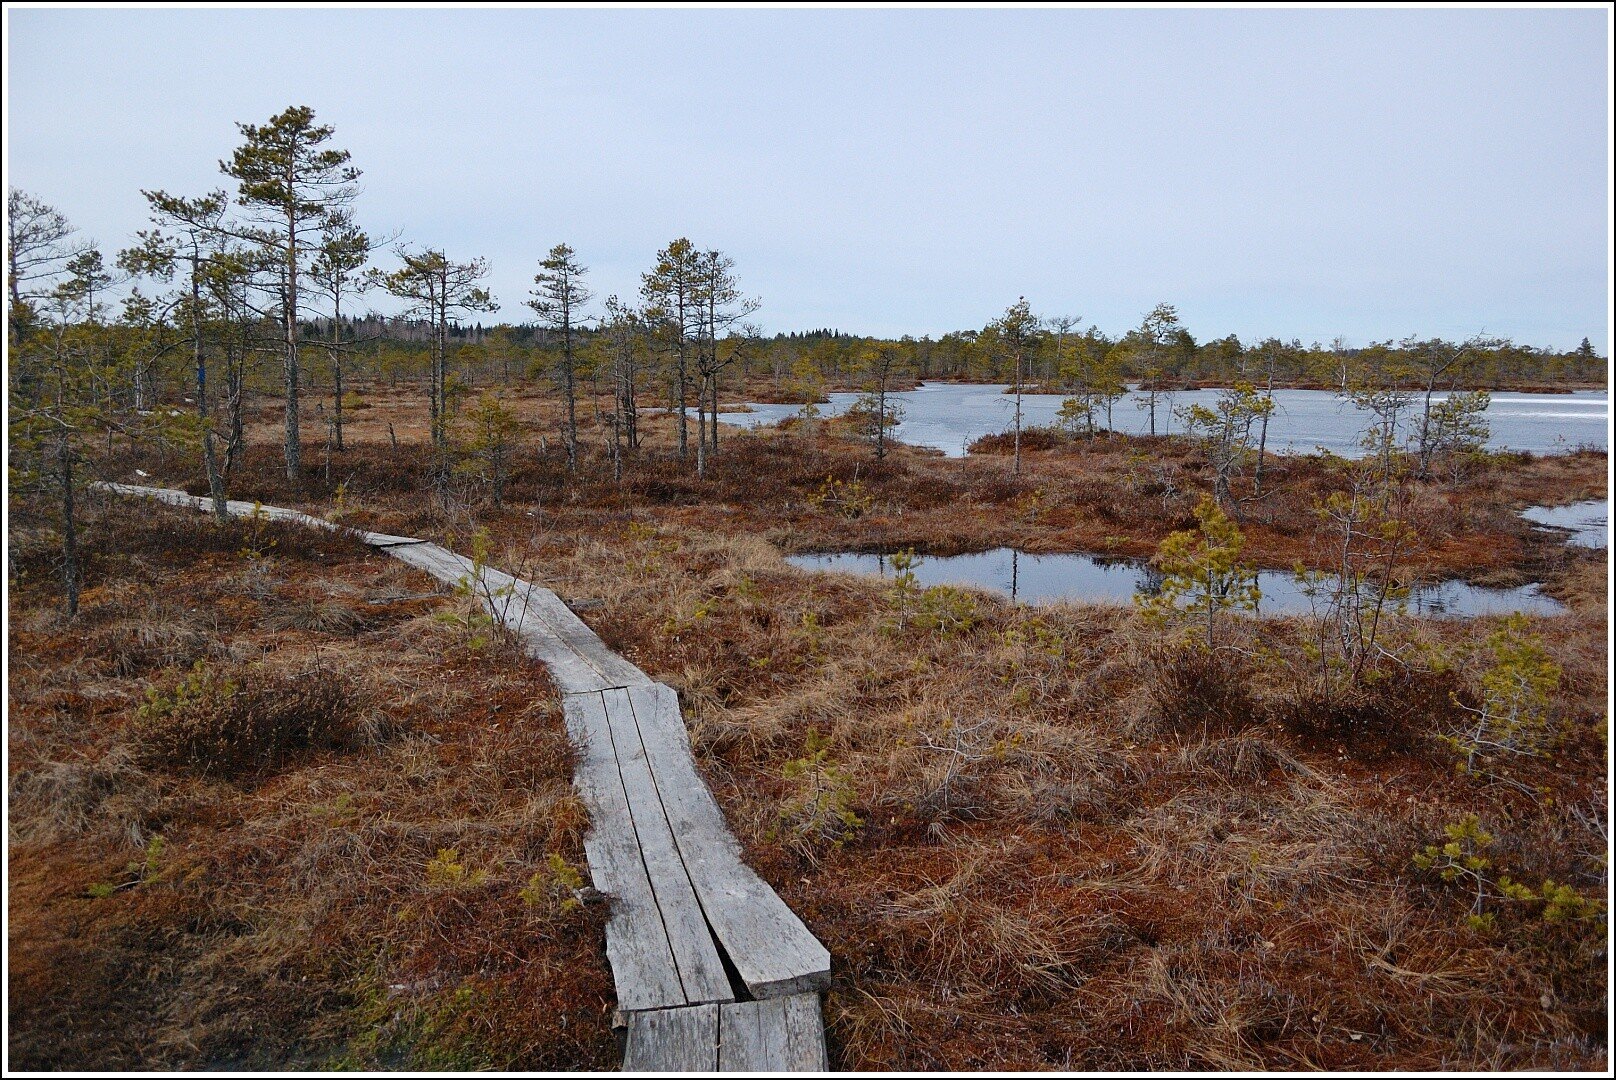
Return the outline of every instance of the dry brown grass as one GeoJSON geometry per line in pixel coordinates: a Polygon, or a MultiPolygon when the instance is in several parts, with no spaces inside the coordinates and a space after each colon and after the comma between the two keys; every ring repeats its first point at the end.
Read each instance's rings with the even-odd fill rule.
{"type": "Polygon", "coordinates": [[[17,1068],[612,1068],[617,1054],[609,1023],[613,995],[597,908],[565,910],[542,880],[531,904],[520,893],[553,853],[580,867],[584,815],[570,788],[571,754],[549,686],[528,660],[497,645],[473,652],[464,634],[435,617],[445,599],[366,603],[433,591],[429,583],[388,558],[306,530],[282,530],[266,558],[243,559],[235,526],[217,531],[199,516],[113,503],[90,525],[91,571],[79,620],[67,624],[46,605],[52,596],[28,574],[44,552],[20,549],[25,585],[13,592],[10,646],[10,1062],[17,1068]],[[214,682],[176,707],[137,715],[149,687],[169,701],[199,660],[214,682]]]}
{"type": "MultiPolygon", "coordinates": [[[[1306,629],[1295,619],[1242,623],[1229,639],[1245,659],[1197,662],[1125,608],[1070,606],[1028,610],[981,595],[974,626],[946,634],[899,627],[881,582],[794,570],[782,551],[914,548],[938,554],[1010,544],[1032,551],[1084,549],[1144,554],[1186,517],[1208,479],[1192,451],[1146,441],[1034,450],[1020,479],[995,455],[955,462],[900,448],[885,464],[827,434],[730,435],[704,482],[668,456],[672,422],[661,418],[619,487],[595,453],[569,478],[557,448],[525,456],[497,513],[469,486],[443,507],[422,496],[423,453],[413,445],[394,453],[372,430],[323,477],[291,490],[268,451],[251,456],[237,487],[265,500],[322,509],[343,479],[358,523],[464,541],[474,526],[491,530],[497,562],[591,605],[584,617],[616,649],[680,691],[700,764],[754,865],[832,950],[836,978],[826,1006],[834,1065],[849,1069],[1407,1069],[1602,1068],[1607,1058],[1604,930],[1585,923],[1547,923],[1531,904],[1502,905],[1492,932],[1469,929],[1465,897],[1411,862],[1449,823],[1474,812],[1497,838],[1494,868],[1534,885],[1552,877],[1591,896],[1604,894],[1606,627],[1604,555],[1572,552],[1531,532],[1513,513],[1548,489],[1567,497],[1604,493],[1604,456],[1501,461],[1461,482],[1424,488],[1415,498],[1429,566],[1500,582],[1543,577],[1572,613],[1531,622],[1564,672],[1552,708],[1568,735],[1553,756],[1516,774],[1548,798],[1456,775],[1436,740],[1455,696],[1475,695],[1492,621],[1395,620],[1388,633],[1416,662],[1358,688],[1319,687],[1298,661],[1306,629]],[[872,505],[853,518],[813,507],[809,498],[828,477],[864,485],[872,505]],[[858,818],[804,825],[806,800],[825,795],[858,818]],[[1141,445],[1155,456],[1148,470],[1128,455],[1141,445]]],[[[1317,463],[1291,462],[1281,490],[1245,527],[1255,560],[1282,567],[1314,550],[1310,502],[1340,480],[1317,463]]],[[[378,400],[364,423],[408,415],[405,404],[378,400]]],[[[553,424],[553,401],[524,404],[535,425],[553,424]]],[[[428,633],[413,621],[389,632],[428,633]]]]}
{"type": "MultiPolygon", "coordinates": [[[[1434,734],[1448,722],[1449,693],[1473,693],[1489,622],[1401,621],[1392,632],[1453,665],[1441,672],[1390,670],[1370,686],[1297,705],[1304,686],[1288,667],[1263,660],[1195,666],[1124,609],[1070,607],[1019,609],[983,597],[981,625],[960,636],[895,633],[882,584],[790,570],[767,544],[683,527],[577,543],[549,537],[538,560],[556,589],[604,602],[589,617],[611,644],[682,691],[700,761],[754,861],[832,949],[838,977],[828,1005],[835,1058],[842,1068],[1597,1068],[1604,1059],[1603,934],[1545,923],[1525,908],[1505,910],[1491,935],[1466,929],[1464,899],[1413,867],[1411,856],[1466,812],[1478,812],[1508,850],[1500,864],[1525,880],[1573,881],[1589,896],[1604,893],[1599,833],[1560,808],[1602,806],[1603,601],[1534,625],[1567,669],[1554,705],[1573,735],[1554,760],[1532,767],[1529,781],[1552,789],[1552,803],[1456,776],[1434,734]],[[803,844],[782,827],[781,813],[802,796],[785,767],[805,754],[809,730],[829,738],[833,766],[863,824],[834,843],[803,844]]],[[[1256,657],[1296,653],[1301,625],[1270,619],[1239,636],[1256,657]]]]}

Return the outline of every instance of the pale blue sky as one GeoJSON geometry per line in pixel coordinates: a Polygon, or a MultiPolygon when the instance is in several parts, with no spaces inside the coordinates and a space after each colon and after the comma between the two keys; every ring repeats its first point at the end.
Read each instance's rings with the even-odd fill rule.
{"type": "Polygon", "coordinates": [[[538,257],[563,239],[591,266],[597,292],[632,294],[657,249],[679,234],[731,253],[769,331],[834,326],[851,332],[916,335],[979,326],[1024,293],[1041,313],[1071,313],[1118,333],[1158,301],[1174,302],[1197,337],[1267,335],[1358,342],[1413,333],[1463,336],[1483,328],[1532,344],[1571,347],[1585,334],[1607,352],[1608,120],[1607,15],[1603,10],[1069,11],[263,11],[13,10],[9,10],[9,181],[57,206],[109,251],[126,244],[145,213],[140,187],[199,193],[224,184],[216,165],[238,142],[234,121],[260,122],[291,103],[312,105],[365,172],[361,223],[463,256],[488,256],[504,317],[519,320],[538,257]]]}

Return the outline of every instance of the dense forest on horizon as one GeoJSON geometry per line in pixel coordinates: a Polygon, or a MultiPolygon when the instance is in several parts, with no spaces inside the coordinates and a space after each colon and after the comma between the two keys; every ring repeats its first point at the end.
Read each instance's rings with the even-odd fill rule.
{"type": "MultiPolygon", "coordinates": [[[[1279,385],[1343,389],[1356,372],[1371,366],[1413,379],[1421,351],[1461,351],[1465,343],[1411,337],[1359,346],[1269,338],[1246,344],[1233,334],[1200,342],[1183,326],[1173,326],[1164,340],[1152,344],[1148,331],[1135,328],[1115,337],[1095,327],[1072,326],[1063,333],[1050,318],[1026,363],[1025,377],[1055,392],[1078,386],[1084,369],[1105,369],[1123,380],[1213,384],[1272,379],[1279,385]]],[[[961,330],[938,336],[886,338],[823,328],[758,335],[739,352],[734,375],[768,377],[779,387],[805,387],[818,382],[857,383],[867,375],[869,353],[883,345],[899,352],[898,369],[913,378],[1011,382],[1013,365],[1005,355],[987,346],[981,330],[961,330]]],[[[1585,338],[1577,349],[1562,351],[1478,336],[1477,343],[1452,375],[1453,388],[1562,390],[1606,386],[1608,363],[1585,338]]],[[[450,327],[462,371],[487,383],[492,377],[543,378],[554,368],[559,344],[555,332],[538,323],[478,323],[450,327]]],[[[425,367],[424,350],[431,328],[421,321],[372,313],[343,320],[342,336],[355,343],[355,356],[375,379],[398,378],[425,367]]],[[[318,317],[303,325],[304,338],[316,342],[330,336],[331,319],[318,317]]],[[[601,329],[585,325],[574,330],[583,343],[599,342],[601,329]]]]}

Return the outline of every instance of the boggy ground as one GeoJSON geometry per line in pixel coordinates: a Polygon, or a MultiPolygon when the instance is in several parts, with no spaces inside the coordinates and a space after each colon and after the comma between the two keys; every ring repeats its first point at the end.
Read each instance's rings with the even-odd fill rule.
{"type": "MultiPolygon", "coordinates": [[[[896,444],[881,462],[837,420],[751,431],[722,428],[720,449],[704,479],[674,456],[675,418],[662,412],[643,415],[644,449],[625,460],[623,482],[616,484],[604,455],[605,425],[588,421],[610,405],[605,399],[581,403],[583,466],[575,475],[559,467],[561,448],[554,395],[519,387],[505,396],[523,432],[509,467],[504,510],[489,505],[481,466],[468,460],[456,477],[454,506],[476,507],[476,519],[492,528],[591,528],[636,513],[737,535],[761,536],[785,552],[914,550],[921,555],[951,555],[1009,545],[1034,553],[1069,551],[1148,557],[1171,531],[1194,527],[1193,507],[1213,484],[1204,456],[1191,442],[1175,437],[1057,438],[1042,429],[1025,433],[1021,474],[1013,471],[1009,438],[985,438],[962,460],[896,444]]],[[[1564,544],[1519,518],[1519,509],[1606,496],[1607,455],[1577,451],[1561,455],[1496,454],[1458,466],[1439,460],[1433,481],[1406,485],[1402,513],[1422,537],[1407,572],[1501,585],[1555,578],[1565,563],[1564,544]]],[[[310,445],[303,451],[313,475],[294,488],[274,467],[282,414],[274,403],[260,410],[250,436],[257,449],[237,487],[267,501],[329,507],[341,482],[349,505],[367,512],[354,520],[426,533],[468,520],[418,497],[428,454],[423,402],[415,389],[374,387],[363,396],[365,408],[348,410],[348,451],[332,454],[310,445]]],[[[1349,488],[1352,472],[1337,458],[1267,455],[1260,490],[1249,477],[1235,479],[1247,563],[1272,570],[1330,563],[1330,539],[1320,534],[1316,504],[1349,488]]],[[[118,478],[129,478],[132,464],[196,485],[185,465],[147,460],[122,463],[118,478]]]]}
{"type": "Polygon", "coordinates": [[[59,616],[49,548],[26,525],[14,535],[9,641],[9,1062],[18,1069],[332,1068],[612,1068],[617,1061],[600,908],[569,905],[565,866],[582,866],[583,811],[570,790],[571,754],[552,690],[528,660],[486,633],[458,600],[437,595],[433,581],[344,537],[273,524],[214,526],[196,515],[126,500],[95,500],[86,511],[86,588],[77,620],[59,616]]]}
{"type": "MultiPolygon", "coordinates": [[[[1412,856],[1470,813],[1489,831],[1488,878],[1568,884],[1587,898],[1605,894],[1606,555],[1573,551],[1528,530],[1512,513],[1521,504],[1603,494],[1603,455],[1495,460],[1464,478],[1421,486],[1410,497],[1432,566],[1502,581],[1541,575],[1572,610],[1529,623],[1562,671],[1549,700],[1561,736],[1552,755],[1513,767],[1506,783],[1461,776],[1438,736],[1457,725],[1494,659],[1486,641],[1499,621],[1391,620],[1382,643],[1399,655],[1356,686],[1318,676],[1304,659],[1307,620],[1235,620],[1211,661],[1129,609],[1091,606],[1017,607],[983,595],[905,595],[876,580],[796,571],[782,551],[912,546],[935,554],[1011,543],[1033,551],[1081,547],[1144,553],[1187,516],[1209,479],[1191,448],[1138,441],[1034,450],[1020,479],[999,454],[955,462],[901,448],[884,464],[834,431],[726,437],[704,481],[668,456],[672,420],[662,418],[617,485],[590,429],[579,474],[569,476],[555,440],[519,453],[500,509],[472,470],[457,473],[443,499],[426,498],[424,448],[357,439],[324,476],[289,486],[270,451],[254,452],[235,480],[235,494],[328,512],[339,481],[347,521],[469,545],[475,529],[489,530],[494,562],[573,598],[607,643],[680,691],[700,763],[751,861],[832,950],[836,979],[826,1004],[833,1063],[843,1069],[1602,1068],[1606,1060],[1605,934],[1601,918],[1548,919],[1542,902],[1487,900],[1493,927],[1472,928],[1467,890],[1415,865],[1412,856]],[[816,501],[828,477],[864,486],[857,514],[816,501]]],[[[1280,567],[1317,551],[1310,500],[1341,482],[1339,472],[1301,459],[1245,526],[1253,560],[1280,567]]],[[[192,464],[144,459],[148,472],[201,491],[192,464]]]]}

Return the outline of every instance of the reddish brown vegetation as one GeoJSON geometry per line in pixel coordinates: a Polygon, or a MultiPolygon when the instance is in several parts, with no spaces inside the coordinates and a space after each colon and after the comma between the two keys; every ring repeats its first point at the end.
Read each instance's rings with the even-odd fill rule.
{"type": "Polygon", "coordinates": [[[68,624],[54,614],[47,552],[22,539],[10,606],[10,1064],[27,1069],[370,1067],[611,1068],[617,1055],[609,1024],[612,994],[597,909],[566,910],[542,888],[532,904],[518,894],[553,853],[580,866],[583,816],[570,791],[571,751],[547,685],[526,660],[496,647],[473,652],[439,600],[394,599],[432,590],[428,581],[340,536],[281,526],[224,525],[140,504],[110,503],[94,511],[82,616],[68,624]],[[140,709],[149,687],[170,707],[140,709]]]}
{"type": "MultiPolygon", "coordinates": [[[[1606,1059],[1605,932],[1589,920],[1549,921],[1530,902],[1502,905],[1492,931],[1467,926],[1468,897],[1411,861],[1446,825],[1474,812],[1497,838],[1493,868],[1534,886],[1549,879],[1602,894],[1606,670],[1605,558],[1537,536],[1513,511],[1550,493],[1564,500],[1604,493],[1603,455],[1495,459],[1469,475],[1411,489],[1424,567],[1501,583],[1541,575],[1573,610],[1531,624],[1564,672],[1550,703],[1564,740],[1513,777],[1546,797],[1456,774],[1438,736],[1478,693],[1492,621],[1392,620],[1385,635],[1403,661],[1376,666],[1355,686],[1318,680],[1301,659],[1309,628],[1299,620],[1241,620],[1214,661],[1122,608],[1018,608],[981,595],[947,632],[901,623],[885,584],[792,569],[781,551],[905,548],[939,555],[994,546],[1145,554],[1188,517],[1209,479],[1195,451],[1173,440],[1119,440],[1031,449],[1019,478],[996,453],[953,462],[901,448],[884,462],[826,432],[726,436],[705,481],[669,456],[670,419],[648,418],[649,449],[628,461],[621,486],[594,454],[570,477],[558,446],[522,454],[497,513],[475,481],[458,478],[445,499],[424,497],[425,450],[388,447],[379,418],[414,423],[380,400],[363,422],[383,432],[334,457],[330,478],[288,489],[274,454],[253,452],[234,481],[238,492],[282,504],[329,510],[339,480],[354,523],[464,543],[476,526],[491,531],[495,562],[592,604],[585,616],[610,645],[680,691],[699,759],[750,859],[832,950],[837,980],[826,1002],[834,1064],[845,1069],[1602,1068],[1606,1059]],[[829,479],[861,497],[815,506],[829,479]]],[[[1345,482],[1321,461],[1271,461],[1271,494],[1245,508],[1248,555],[1266,567],[1321,557],[1313,503],[1345,482]]],[[[445,937],[474,942],[494,925],[531,950],[579,949],[518,928],[492,899],[461,914],[445,937]]],[[[400,951],[413,978],[470,970],[466,956],[417,943],[400,951]]],[[[177,634],[130,663],[182,665],[209,645],[177,634]]],[[[49,634],[26,643],[44,665],[75,659],[78,647],[49,634]]],[[[493,995],[458,1015],[527,1030],[493,995]]],[[[443,745],[472,757],[470,722],[455,718],[443,745]]],[[[149,460],[142,467],[195,485],[194,470],[149,460]]],[[[573,849],[561,824],[527,849],[573,849]]],[[[600,1041],[581,1040],[574,1065],[601,1061],[600,1041]]],[[[508,815],[477,842],[509,843],[508,815]]],[[[564,1059],[560,1043],[541,1052],[500,1061],[564,1059]]],[[[446,819],[466,812],[446,795],[434,812],[446,819]]],[[[113,941],[117,930],[96,928],[83,941],[113,941]]],[[[567,1031],[598,1035],[581,1017],[567,1031]]],[[[533,399],[529,420],[552,417],[533,399]]]]}

